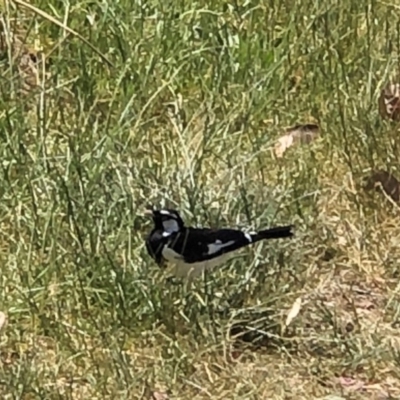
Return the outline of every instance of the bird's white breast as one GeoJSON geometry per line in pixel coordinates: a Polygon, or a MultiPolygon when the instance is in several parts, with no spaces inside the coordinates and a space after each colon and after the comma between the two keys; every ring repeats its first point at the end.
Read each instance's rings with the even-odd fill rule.
{"type": "Polygon", "coordinates": [[[233,257],[233,253],[227,253],[217,257],[210,260],[187,264],[180,262],[176,264],[175,271],[176,276],[181,277],[186,277],[192,279],[202,275],[203,272],[208,271],[220,266],[226,262],[233,257]]]}
{"type": "Polygon", "coordinates": [[[194,263],[185,263],[183,257],[167,246],[165,246],[162,253],[164,258],[171,263],[175,265],[173,270],[176,277],[185,277],[189,279],[195,278],[201,275],[204,271],[208,271],[217,267],[221,265],[230,259],[234,255],[231,253],[223,254],[210,260],[202,261],[194,263]]]}

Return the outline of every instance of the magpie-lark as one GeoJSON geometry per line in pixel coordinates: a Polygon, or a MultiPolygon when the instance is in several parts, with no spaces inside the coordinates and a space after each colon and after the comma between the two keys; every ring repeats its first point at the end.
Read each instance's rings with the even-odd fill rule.
{"type": "Polygon", "coordinates": [[[145,213],[152,216],[154,227],[146,239],[146,248],[151,257],[161,266],[167,261],[174,265],[174,275],[180,277],[194,278],[202,274],[202,272],[219,266],[233,256],[234,251],[246,246],[265,239],[273,239],[293,237],[292,226],[285,226],[262,230],[256,233],[247,233],[233,229],[218,229],[186,227],[178,212],[171,209],[149,210],[145,213]]]}

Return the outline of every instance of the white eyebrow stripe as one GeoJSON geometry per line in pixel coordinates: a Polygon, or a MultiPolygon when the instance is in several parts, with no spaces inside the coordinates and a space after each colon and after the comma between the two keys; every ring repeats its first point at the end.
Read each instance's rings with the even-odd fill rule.
{"type": "Polygon", "coordinates": [[[222,249],[226,247],[228,247],[235,243],[234,239],[223,244],[220,240],[216,240],[215,243],[208,244],[208,250],[207,255],[211,255],[217,253],[222,249]]]}

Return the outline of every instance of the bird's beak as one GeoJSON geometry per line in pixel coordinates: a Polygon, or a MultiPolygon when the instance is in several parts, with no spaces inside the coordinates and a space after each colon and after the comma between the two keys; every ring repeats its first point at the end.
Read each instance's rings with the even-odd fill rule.
{"type": "Polygon", "coordinates": [[[146,210],[142,213],[146,216],[152,216],[153,214],[153,210],[146,210]]]}

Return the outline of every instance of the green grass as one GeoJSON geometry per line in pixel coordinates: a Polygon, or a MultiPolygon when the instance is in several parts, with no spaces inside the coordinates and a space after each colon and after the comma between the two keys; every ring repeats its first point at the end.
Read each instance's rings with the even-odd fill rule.
{"type": "Polygon", "coordinates": [[[399,175],[399,132],[394,124],[380,118],[376,101],[385,82],[397,78],[400,45],[399,4],[364,0],[352,2],[295,0],[234,2],[216,1],[144,1],[62,2],[51,0],[31,3],[37,11],[6,2],[1,5],[3,19],[28,47],[42,46],[48,62],[36,65],[40,88],[20,90],[24,77],[18,73],[18,62],[3,48],[1,59],[0,134],[0,310],[8,315],[8,326],[0,331],[0,394],[3,399],[147,399],[154,391],[167,393],[171,399],[321,399],[336,395],[336,399],[391,399],[400,398],[399,277],[400,242],[399,209],[378,193],[370,196],[361,189],[361,180],[373,168],[383,168],[399,175]],[[260,244],[191,287],[167,279],[145,252],[143,239],[152,225],[142,214],[148,204],[176,207],[190,224],[255,228],[291,223],[296,224],[296,239],[260,244]],[[293,146],[278,160],[272,148],[288,126],[315,121],[320,125],[321,137],[307,146],[293,146]],[[300,295],[304,301],[299,314],[286,330],[282,328],[289,310],[300,295]],[[41,10],[79,33],[102,54],[103,58],[77,37],[52,22],[41,10]]]}

